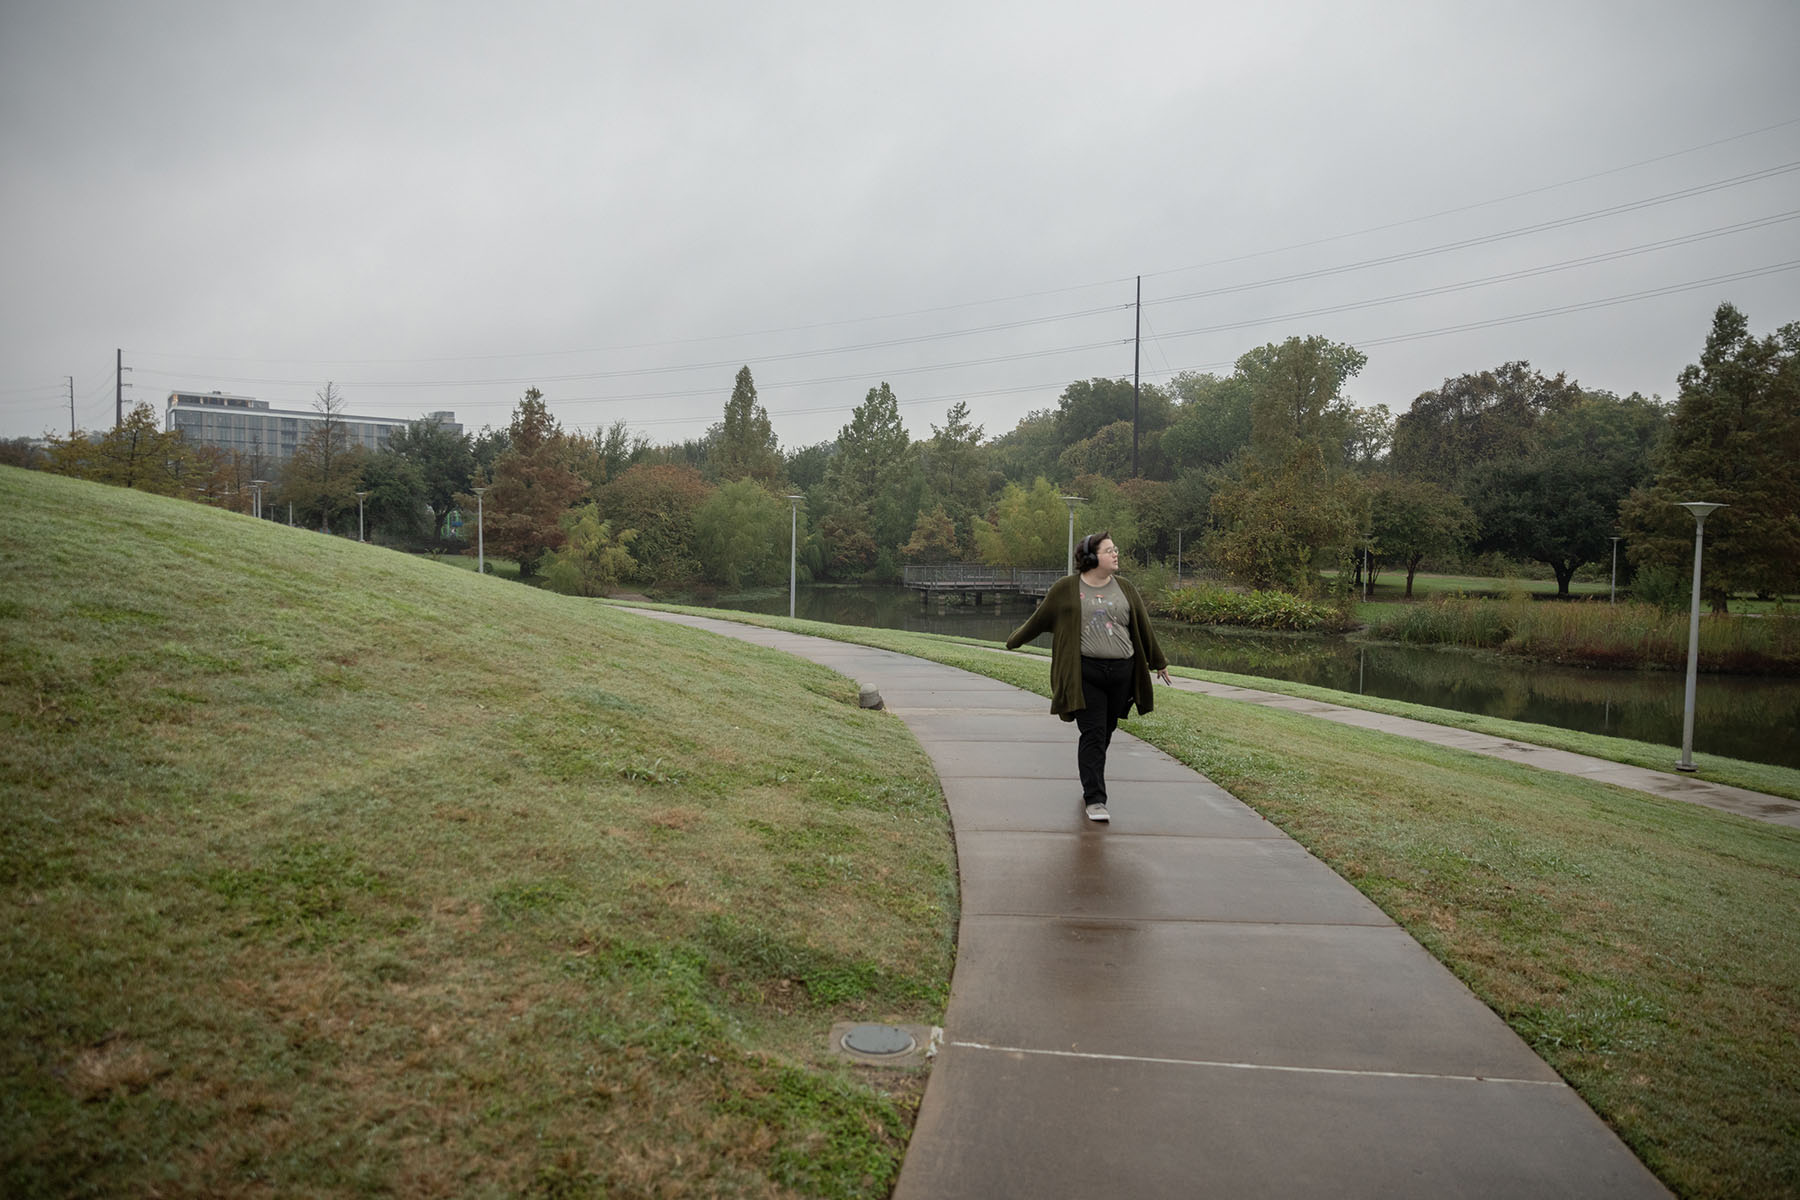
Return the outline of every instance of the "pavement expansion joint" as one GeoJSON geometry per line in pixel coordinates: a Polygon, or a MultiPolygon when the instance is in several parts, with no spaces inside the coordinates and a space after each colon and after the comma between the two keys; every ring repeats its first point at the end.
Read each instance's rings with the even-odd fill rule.
{"type": "MultiPolygon", "coordinates": [[[[1326,929],[1349,928],[1388,929],[1398,927],[1384,915],[1367,920],[1305,921],[1259,920],[1224,917],[1150,915],[1131,915],[1112,917],[1079,914],[1074,917],[1081,921],[1111,921],[1128,925],[1189,925],[1288,928],[1315,928],[1326,929]]],[[[968,917],[991,918],[1015,918],[1057,922],[1069,921],[1073,915],[1067,912],[1040,912],[1032,911],[964,908],[964,915],[968,917]]]]}
{"type": "Polygon", "coordinates": [[[1313,1075],[1425,1080],[1563,1088],[1569,1087],[1563,1080],[1539,1080],[1508,1077],[1332,1068],[1210,1060],[1188,1059],[990,1045],[983,1043],[952,1040],[946,1043],[955,1048],[995,1053],[1075,1059],[1313,1075]]]}

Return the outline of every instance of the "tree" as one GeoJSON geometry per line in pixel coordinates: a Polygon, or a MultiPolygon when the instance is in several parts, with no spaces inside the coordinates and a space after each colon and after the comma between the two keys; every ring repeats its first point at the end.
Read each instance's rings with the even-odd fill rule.
{"type": "Polygon", "coordinates": [[[1378,468],[1388,456],[1393,439],[1393,419],[1385,403],[1366,408],[1356,407],[1346,403],[1338,407],[1332,415],[1340,424],[1344,432],[1343,448],[1344,460],[1354,471],[1368,472],[1378,468]]]}
{"type": "Polygon", "coordinates": [[[1656,460],[1653,485],[1635,491],[1623,507],[1625,544],[1632,564],[1684,572],[1691,560],[1695,523],[1679,502],[1704,501],[1729,505],[1708,518],[1705,528],[1704,585],[1714,611],[1723,611],[1732,590],[1782,595],[1800,589],[1800,411],[1800,322],[1790,323],[1760,340],[1750,333],[1747,318],[1729,302],[1718,309],[1699,361],[1682,370],[1679,397],[1656,460]]]}
{"type": "Polygon", "coordinates": [[[681,465],[638,463],[607,483],[599,495],[600,510],[618,527],[637,531],[631,549],[635,565],[631,577],[646,584],[664,585],[686,581],[700,572],[695,550],[695,514],[713,490],[695,467],[681,465]]]}
{"type": "MultiPolygon", "coordinates": [[[[539,389],[529,388],[515,410],[508,432],[508,449],[497,459],[489,492],[483,498],[486,543],[494,554],[516,560],[522,577],[534,574],[543,555],[562,546],[567,536],[561,517],[586,491],[586,481],[569,466],[569,447],[559,424],[550,415],[539,389]]],[[[476,509],[474,497],[459,497],[459,506],[476,509]]]]}
{"type": "Polygon", "coordinates": [[[418,461],[402,455],[383,452],[364,457],[359,489],[368,492],[363,513],[371,540],[377,530],[403,543],[416,544],[430,537],[439,526],[428,498],[429,490],[418,461]]]}
{"type": "Polygon", "coordinates": [[[1432,480],[1456,490],[1465,475],[1480,463],[1524,455],[1536,447],[1538,423],[1546,416],[1574,406],[1582,396],[1579,387],[1560,374],[1550,380],[1532,370],[1527,362],[1517,360],[1494,370],[1447,379],[1439,389],[1420,394],[1393,426],[1391,462],[1397,473],[1432,480]]]}
{"type": "Polygon", "coordinates": [[[989,490],[988,451],[982,446],[983,428],[970,423],[967,403],[958,401],[948,409],[944,427],[932,426],[932,437],[918,444],[923,480],[923,504],[939,508],[955,527],[960,551],[953,557],[960,558],[973,549],[972,520],[985,509],[989,490]]]}
{"type": "Polygon", "coordinates": [[[33,439],[25,437],[0,439],[0,465],[7,465],[27,469],[40,469],[45,466],[47,458],[46,450],[33,439]]]}
{"type": "Polygon", "coordinates": [[[1366,365],[1367,357],[1350,345],[1333,343],[1317,335],[1306,338],[1291,337],[1279,345],[1270,343],[1241,355],[1235,368],[1250,390],[1251,450],[1273,462],[1287,456],[1295,442],[1332,448],[1341,462],[1343,427],[1329,416],[1341,400],[1343,386],[1366,365]]]}
{"type": "Polygon", "coordinates": [[[161,431],[151,405],[140,402],[115,429],[97,434],[78,432],[64,438],[54,435],[47,436],[46,468],[49,472],[169,496],[180,496],[204,473],[192,449],[178,433],[161,431]]]}
{"type": "Polygon", "coordinates": [[[891,555],[907,537],[918,512],[921,486],[909,437],[899,415],[896,397],[886,382],[870,390],[836,437],[837,452],[828,465],[823,491],[830,511],[865,508],[869,517],[867,531],[879,551],[885,548],[891,555]]]}
{"type": "Polygon", "coordinates": [[[1347,564],[1349,551],[1363,522],[1366,495],[1357,480],[1346,472],[1326,470],[1324,449],[1316,444],[1296,444],[1287,459],[1272,464],[1251,455],[1241,462],[1238,474],[1221,476],[1211,501],[1207,549],[1213,560],[1234,577],[1257,588],[1279,588],[1305,595],[1317,589],[1321,565],[1335,558],[1347,564]]]}
{"type": "Polygon", "coordinates": [[[1183,527],[1178,502],[1178,493],[1173,483],[1143,478],[1127,479],[1118,485],[1118,490],[1129,510],[1135,532],[1130,548],[1137,557],[1147,562],[1172,556],[1176,548],[1176,532],[1183,527]]]}
{"type": "MultiPolygon", "coordinates": [[[[1103,427],[1089,437],[1066,448],[1058,458],[1058,470],[1060,478],[1071,479],[1084,475],[1097,475],[1118,481],[1132,478],[1133,430],[1130,421],[1121,421],[1103,427]]],[[[1163,457],[1160,450],[1162,432],[1158,431],[1138,438],[1139,474],[1153,477],[1163,473],[1163,457]]]]}
{"type": "Polygon", "coordinates": [[[1637,395],[1621,399],[1607,392],[1584,393],[1572,406],[1546,414],[1538,424],[1535,449],[1478,465],[1464,477],[1463,488],[1478,523],[1478,547],[1548,564],[1558,580],[1560,594],[1567,596],[1571,577],[1584,564],[1607,560],[1621,502],[1636,487],[1648,480],[1652,452],[1664,421],[1660,406],[1637,395]]]}
{"type": "Polygon", "coordinates": [[[562,594],[592,597],[605,595],[611,586],[632,574],[636,566],[629,549],[636,532],[628,529],[615,533],[610,523],[600,518],[596,505],[591,501],[562,514],[562,522],[566,535],[564,545],[549,553],[544,570],[545,583],[549,588],[562,594]]]}
{"type": "Polygon", "coordinates": [[[755,481],[745,477],[719,486],[695,512],[695,542],[704,575],[729,590],[776,583],[787,578],[790,504],[755,481]]]}
{"type": "Polygon", "coordinates": [[[809,493],[824,482],[831,458],[836,454],[836,446],[834,442],[827,441],[799,448],[786,454],[784,459],[787,478],[796,492],[809,493]]]}
{"type": "Polygon", "coordinates": [[[1460,498],[1441,485],[1425,480],[1393,475],[1377,475],[1370,478],[1370,533],[1373,554],[1379,561],[1401,564],[1406,571],[1405,597],[1412,598],[1415,573],[1425,557],[1449,553],[1474,536],[1475,517],[1460,498]]]}
{"type": "Polygon", "coordinates": [[[839,578],[861,577],[877,567],[880,551],[873,532],[873,522],[867,505],[852,504],[833,506],[820,523],[823,565],[828,575],[839,578]]]}
{"type": "Polygon", "coordinates": [[[1271,343],[1240,356],[1236,370],[1250,391],[1251,438],[1246,451],[1232,464],[1215,475],[1210,511],[1209,553],[1233,576],[1257,586],[1276,586],[1303,593],[1315,590],[1321,565],[1332,556],[1347,552],[1361,524],[1366,497],[1344,466],[1345,425],[1335,414],[1343,410],[1342,387],[1367,361],[1356,349],[1315,336],[1271,343]]]}
{"type": "MultiPolygon", "coordinates": [[[[1060,447],[1064,449],[1091,437],[1104,427],[1122,421],[1131,429],[1134,416],[1134,388],[1131,380],[1094,378],[1071,383],[1061,395],[1056,416],[1056,431],[1060,447]]],[[[1147,385],[1135,396],[1137,428],[1141,436],[1167,428],[1173,407],[1168,395],[1155,385],[1147,385]]]]}
{"type": "Polygon", "coordinates": [[[722,482],[751,477],[773,489],[781,485],[782,461],[768,415],[757,399],[757,394],[750,370],[746,364],[737,374],[731,395],[725,407],[722,423],[712,457],[717,476],[722,482]]]}
{"type": "Polygon", "coordinates": [[[280,472],[279,499],[292,505],[296,517],[309,524],[316,521],[320,532],[329,532],[337,519],[357,508],[354,494],[359,488],[363,463],[369,451],[351,443],[347,422],[344,418],[345,400],[335,384],[329,381],[316,396],[315,408],[322,414],[280,472]]]}
{"type": "Polygon", "coordinates": [[[443,426],[434,420],[419,420],[393,433],[385,452],[407,461],[416,472],[423,500],[431,515],[432,534],[439,534],[456,502],[457,495],[466,493],[476,468],[474,445],[468,434],[443,426]]]}
{"type": "Polygon", "coordinates": [[[932,507],[930,511],[921,513],[910,538],[900,549],[901,558],[910,563],[936,563],[961,561],[964,552],[962,540],[954,522],[940,503],[932,507]]]}
{"type": "Polygon", "coordinates": [[[982,563],[999,566],[1044,567],[1067,565],[1068,510],[1057,488],[1041,475],[1028,490],[1015,483],[1007,484],[997,502],[991,520],[976,520],[975,538],[982,563]]]}
{"type": "Polygon", "coordinates": [[[1250,444],[1252,390],[1248,379],[1238,373],[1226,378],[1184,371],[1176,376],[1171,385],[1180,403],[1161,441],[1161,451],[1177,473],[1198,468],[1216,468],[1224,465],[1250,444]]]}
{"type": "Polygon", "coordinates": [[[1056,414],[1048,410],[1034,410],[1019,421],[1013,430],[995,439],[988,447],[992,464],[1008,482],[1022,483],[1040,476],[1053,476],[1057,469],[1057,461],[1063,447],[1058,437],[1056,414]]]}

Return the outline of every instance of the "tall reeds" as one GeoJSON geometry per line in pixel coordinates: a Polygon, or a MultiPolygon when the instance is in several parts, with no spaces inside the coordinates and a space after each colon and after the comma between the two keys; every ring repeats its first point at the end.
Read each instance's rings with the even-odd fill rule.
{"type": "MultiPolygon", "coordinates": [[[[1686,662],[1688,615],[1641,603],[1536,602],[1517,594],[1504,600],[1440,596],[1370,624],[1369,633],[1378,638],[1413,644],[1440,644],[1492,650],[1537,659],[1613,667],[1684,667],[1686,662]]],[[[1711,672],[1800,672],[1800,617],[1704,614],[1700,624],[1700,665],[1711,672]]]]}

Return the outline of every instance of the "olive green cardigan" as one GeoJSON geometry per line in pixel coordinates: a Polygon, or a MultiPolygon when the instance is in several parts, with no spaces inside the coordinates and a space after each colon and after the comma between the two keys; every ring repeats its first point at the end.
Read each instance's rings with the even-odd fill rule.
{"type": "MultiPolygon", "coordinates": [[[[1052,633],[1051,662],[1052,695],[1051,712],[1070,722],[1076,712],[1086,706],[1082,688],[1080,643],[1081,607],[1079,574],[1070,574],[1053,584],[1029,619],[1008,637],[1006,648],[1015,649],[1047,631],[1052,633]]],[[[1166,669],[1167,663],[1156,641],[1145,607],[1136,589],[1120,575],[1115,577],[1128,603],[1133,650],[1133,698],[1140,714],[1154,710],[1152,671],[1166,669]]]]}

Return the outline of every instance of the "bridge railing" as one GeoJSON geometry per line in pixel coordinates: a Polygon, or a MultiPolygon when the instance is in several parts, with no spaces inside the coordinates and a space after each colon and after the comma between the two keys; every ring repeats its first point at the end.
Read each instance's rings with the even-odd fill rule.
{"type": "Polygon", "coordinates": [[[907,565],[903,569],[903,586],[924,590],[1017,590],[1030,594],[1041,594],[1065,572],[1055,568],[1017,568],[965,563],[907,565]]]}

